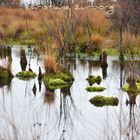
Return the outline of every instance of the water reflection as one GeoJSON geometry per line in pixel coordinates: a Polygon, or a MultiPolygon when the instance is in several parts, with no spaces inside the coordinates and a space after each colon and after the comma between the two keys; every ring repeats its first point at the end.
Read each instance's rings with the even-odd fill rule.
{"type": "Polygon", "coordinates": [[[34,96],[35,97],[36,97],[37,87],[36,88],[36,84],[35,82],[32,89],[34,96]]]}
{"type": "Polygon", "coordinates": [[[20,53],[20,60],[21,70],[24,71],[26,70],[27,64],[27,60],[25,50],[21,48],[20,53]]]}
{"type": "Polygon", "coordinates": [[[129,118],[127,123],[128,127],[127,125],[125,132],[127,140],[128,139],[134,140],[139,139],[140,129],[137,116],[136,107],[136,101],[137,95],[134,95],[130,93],[128,93],[128,95],[129,99],[127,100],[126,101],[126,105],[128,106],[129,110],[129,118]]]}
{"type": "Polygon", "coordinates": [[[107,76],[107,66],[108,68],[107,60],[107,56],[106,52],[103,52],[100,56],[101,66],[103,79],[105,79],[107,76]]]}
{"type": "Polygon", "coordinates": [[[67,139],[67,135],[70,133],[72,134],[73,129],[75,129],[74,126],[74,121],[73,117],[74,113],[76,116],[77,112],[76,107],[74,103],[73,99],[71,95],[70,87],[68,88],[64,88],[60,90],[60,112],[58,121],[58,125],[60,129],[60,140],[64,140],[67,139]],[[74,111],[72,114],[72,110],[74,111]]]}
{"type": "Polygon", "coordinates": [[[11,78],[7,79],[9,78],[4,79],[0,78],[0,88],[4,86],[6,86],[10,88],[11,83],[12,79],[11,78]]]}
{"type": "Polygon", "coordinates": [[[55,90],[53,89],[48,89],[46,86],[45,91],[45,93],[43,95],[43,100],[44,104],[46,104],[50,105],[54,103],[55,101],[55,90]]]}

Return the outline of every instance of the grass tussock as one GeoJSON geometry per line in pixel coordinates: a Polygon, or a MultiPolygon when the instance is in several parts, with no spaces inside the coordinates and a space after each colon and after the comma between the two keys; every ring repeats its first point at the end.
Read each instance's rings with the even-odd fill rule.
{"type": "Polygon", "coordinates": [[[55,55],[54,56],[54,52],[53,54],[47,53],[46,52],[44,59],[44,66],[46,75],[48,73],[55,73],[56,72],[58,67],[57,66],[57,59],[55,55]]]}
{"type": "Polygon", "coordinates": [[[96,83],[99,85],[101,83],[102,79],[98,74],[98,76],[94,76],[90,75],[86,80],[88,81],[90,86],[91,86],[96,83]]]}
{"type": "Polygon", "coordinates": [[[131,88],[130,89],[129,84],[125,84],[122,88],[122,90],[131,94],[139,94],[140,90],[140,83],[136,83],[137,89],[137,90],[133,88],[131,88]]]}
{"type": "Polygon", "coordinates": [[[89,92],[101,92],[105,90],[107,88],[105,88],[101,86],[90,86],[85,89],[89,92]]]}
{"type": "Polygon", "coordinates": [[[90,103],[97,107],[108,106],[117,106],[119,102],[119,101],[117,97],[108,97],[100,96],[96,96],[90,99],[90,103]]]}
{"type": "Polygon", "coordinates": [[[62,71],[58,71],[55,73],[49,74],[44,76],[43,79],[43,81],[46,87],[50,89],[55,89],[69,87],[72,83],[74,80],[74,79],[70,72],[62,71]]]}
{"type": "Polygon", "coordinates": [[[36,77],[36,73],[29,71],[22,71],[20,72],[19,72],[16,74],[16,78],[17,77],[22,80],[29,80],[36,77]]]}

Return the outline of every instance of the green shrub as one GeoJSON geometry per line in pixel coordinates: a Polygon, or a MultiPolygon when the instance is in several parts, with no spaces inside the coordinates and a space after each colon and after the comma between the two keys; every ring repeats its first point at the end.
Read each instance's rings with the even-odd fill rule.
{"type": "Polygon", "coordinates": [[[108,97],[100,96],[96,96],[94,97],[89,100],[92,105],[93,103],[93,105],[98,107],[107,106],[117,106],[119,102],[118,98],[116,97],[108,97]]]}

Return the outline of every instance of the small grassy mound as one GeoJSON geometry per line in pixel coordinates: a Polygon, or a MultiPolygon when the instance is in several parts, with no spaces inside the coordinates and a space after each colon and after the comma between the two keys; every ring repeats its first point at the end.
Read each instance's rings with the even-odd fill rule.
{"type": "Polygon", "coordinates": [[[119,102],[118,98],[116,97],[108,97],[100,96],[96,96],[94,97],[89,100],[92,105],[93,103],[93,105],[98,107],[107,106],[117,106],[119,102]]]}
{"type": "Polygon", "coordinates": [[[60,72],[57,72],[54,74],[54,78],[58,78],[65,81],[66,82],[70,82],[74,81],[74,79],[70,72],[62,71],[58,71],[60,72]]]}
{"type": "Polygon", "coordinates": [[[138,94],[139,91],[140,93],[140,83],[136,83],[137,89],[138,90],[134,89],[130,88],[132,89],[130,89],[128,84],[125,84],[122,88],[123,91],[133,94],[138,94]]]}
{"type": "Polygon", "coordinates": [[[85,89],[89,92],[101,92],[105,90],[106,88],[99,86],[90,86],[85,89]]]}
{"type": "Polygon", "coordinates": [[[91,85],[96,84],[94,83],[100,84],[102,80],[100,76],[95,77],[97,76],[92,76],[90,75],[87,79],[89,83],[89,85],[91,85]]]}
{"type": "Polygon", "coordinates": [[[22,71],[18,73],[17,72],[16,77],[17,77],[22,80],[28,80],[36,77],[36,74],[34,72],[28,71],[22,71]]]}
{"type": "Polygon", "coordinates": [[[49,79],[48,86],[50,89],[56,89],[63,88],[68,86],[67,82],[64,81],[60,79],[49,79]]]}
{"type": "Polygon", "coordinates": [[[1,66],[0,67],[0,78],[12,78],[13,76],[10,70],[1,66]]]}
{"type": "Polygon", "coordinates": [[[47,75],[46,74],[43,78],[43,81],[46,87],[50,88],[51,89],[55,89],[68,87],[70,84],[71,86],[71,84],[74,80],[73,76],[70,74],[72,73],[60,71],[55,73],[47,75]]]}

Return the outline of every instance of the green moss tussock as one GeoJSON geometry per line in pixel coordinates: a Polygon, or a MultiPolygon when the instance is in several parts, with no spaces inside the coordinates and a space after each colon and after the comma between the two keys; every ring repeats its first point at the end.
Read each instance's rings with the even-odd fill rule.
{"type": "Polygon", "coordinates": [[[50,89],[55,89],[64,88],[68,86],[68,83],[60,79],[49,79],[48,86],[50,89]]]}
{"type": "Polygon", "coordinates": [[[140,83],[136,83],[137,89],[138,90],[134,89],[130,88],[132,89],[130,89],[128,84],[125,84],[122,88],[123,91],[133,94],[138,94],[140,91],[140,83]]]}
{"type": "Polygon", "coordinates": [[[28,71],[22,71],[18,73],[17,72],[16,77],[17,77],[22,80],[28,80],[36,77],[36,74],[34,72],[28,71]]]}
{"type": "Polygon", "coordinates": [[[89,85],[92,85],[96,83],[99,84],[101,83],[102,79],[100,76],[92,76],[90,75],[87,79],[87,80],[89,83],[89,85]]]}
{"type": "Polygon", "coordinates": [[[50,88],[51,89],[55,89],[69,87],[74,80],[73,76],[70,74],[72,73],[61,71],[57,72],[52,74],[46,75],[43,77],[43,81],[46,87],[50,88]]]}
{"type": "Polygon", "coordinates": [[[71,82],[75,80],[74,79],[70,72],[62,71],[58,71],[60,72],[56,72],[54,75],[54,78],[58,78],[67,82],[71,82]]]}
{"type": "Polygon", "coordinates": [[[85,89],[89,92],[101,92],[105,90],[106,88],[99,86],[90,86],[85,89]]]}
{"type": "Polygon", "coordinates": [[[94,97],[89,100],[91,104],[92,104],[97,107],[108,106],[117,106],[119,102],[118,98],[116,97],[108,97],[100,96],[96,96],[94,97]]]}

